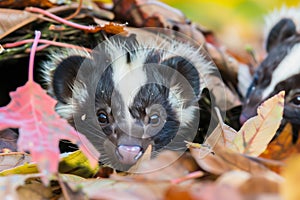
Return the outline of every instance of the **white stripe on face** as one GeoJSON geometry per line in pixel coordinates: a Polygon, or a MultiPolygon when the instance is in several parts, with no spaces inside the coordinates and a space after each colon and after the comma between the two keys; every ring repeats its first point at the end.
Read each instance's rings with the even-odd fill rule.
{"type": "Polygon", "coordinates": [[[129,111],[129,108],[138,92],[141,87],[146,84],[147,80],[147,76],[143,68],[144,59],[143,56],[139,57],[137,56],[131,55],[131,62],[127,64],[127,59],[126,54],[113,62],[112,66],[113,70],[113,80],[115,85],[115,89],[120,95],[123,103],[125,115],[125,119],[130,131],[130,124],[132,123],[133,119],[129,111]]]}
{"type": "Polygon", "coordinates": [[[288,55],[284,58],[274,71],[272,75],[271,83],[270,84],[264,91],[262,95],[263,99],[267,98],[273,91],[278,83],[284,80],[285,80],[293,75],[298,74],[300,73],[300,44],[296,44],[291,50],[288,55]]]}

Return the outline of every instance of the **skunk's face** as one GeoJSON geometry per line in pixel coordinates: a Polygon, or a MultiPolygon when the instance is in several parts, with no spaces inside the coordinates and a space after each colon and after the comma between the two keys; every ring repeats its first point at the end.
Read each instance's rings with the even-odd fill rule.
{"type": "Polygon", "coordinates": [[[286,122],[290,122],[295,127],[300,125],[300,38],[296,31],[295,24],[289,19],[281,19],[271,30],[267,42],[267,47],[268,55],[258,68],[256,72],[252,83],[249,89],[240,120],[242,124],[248,119],[256,114],[257,107],[264,101],[274,95],[283,90],[285,91],[285,97],[284,114],[282,124],[283,126],[286,122]]]}
{"type": "Polygon", "coordinates": [[[55,55],[50,62],[46,63],[46,73],[50,74],[51,84],[48,91],[58,99],[57,111],[61,116],[69,120],[71,124],[88,138],[101,153],[100,161],[113,165],[118,169],[123,170],[134,164],[143,154],[151,143],[154,152],[164,149],[185,150],[184,140],[192,140],[196,133],[198,125],[198,108],[197,103],[200,93],[200,80],[199,69],[209,66],[195,49],[187,45],[175,42],[170,43],[166,41],[160,44],[155,43],[139,44],[134,38],[125,39],[117,38],[101,44],[92,54],[75,51],[68,51],[66,55],[55,55]],[[53,71],[51,77],[51,67],[53,71]]]}

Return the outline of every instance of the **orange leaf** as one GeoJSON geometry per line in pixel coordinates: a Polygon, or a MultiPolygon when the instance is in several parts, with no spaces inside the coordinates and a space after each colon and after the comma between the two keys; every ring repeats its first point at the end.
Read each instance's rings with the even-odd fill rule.
{"type": "Polygon", "coordinates": [[[283,130],[275,140],[270,143],[265,151],[260,156],[260,157],[278,160],[282,160],[285,159],[292,154],[297,152],[297,150],[292,142],[292,128],[291,124],[288,123],[283,130]]]}

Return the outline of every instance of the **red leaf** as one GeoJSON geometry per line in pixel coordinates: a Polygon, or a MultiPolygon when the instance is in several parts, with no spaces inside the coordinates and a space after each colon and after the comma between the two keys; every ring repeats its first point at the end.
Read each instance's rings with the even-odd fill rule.
{"type": "Polygon", "coordinates": [[[88,141],[86,137],[75,131],[73,127],[72,127],[54,111],[56,101],[46,94],[46,92],[36,83],[32,81],[28,81],[24,86],[18,88],[16,92],[11,92],[10,95],[12,100],[9,105],[0,109],[0,129],[4,129],[10,127],[19,128],[20,135],[18,141],[18,148],[22,151],[30,151],[32,155],[32,160],[38,163],[39,170],[46,173],[46,175],[56,173],[58,168],[59,154],[58,144],[60,139],[66,139],[78,145],[81,149],[89,158],[93,165],[97,164],[99,154],[88,141]]]}

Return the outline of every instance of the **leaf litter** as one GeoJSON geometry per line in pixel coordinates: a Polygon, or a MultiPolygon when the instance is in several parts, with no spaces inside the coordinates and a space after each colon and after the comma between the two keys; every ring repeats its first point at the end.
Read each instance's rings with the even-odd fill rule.
{"type": "MultiPolygon", "coordinates": [[[[265,102],[259,107],[257,116],[247,121],[241,129],[237,131],[225,124],[218,114],[219,124],[207,139],[201,144],[188,142],[190,151],[183,154],[179,159],[176,152],[163,152],[153,159],[149,160],[149,154],[145,154],[141,162],[133,167],[131,173],[124,174],[111,171],[108,178],[99,178],[94,170],[101,170],[102,166],[95,168],[86,161],[91,160],[95,164],[87,149],[60,158],[58,150],[58,139],[68,139],[80,146],[77,139],[79,134],[63,120],[58,117],[54,111],[55,101],[46,95],[40,86],[34,82],[31,76],[24,87],[18,88],[16,92],[11,93],[12,102],[7,106],[0,108],[0,128],[21,128],[18,143],[19,150],[27,151],[31,153],[3,154],[0,164],[6,165],[8,169],[2,171],[0,184],[4,190],[1,196],[5,198],[22,199],[29,197],[33,199],[48,198],[57,199],[62,197],[66,199],[135,199],[244,199],[258,198],[267,195],[269,199],[297,199],[296,178],[299,162],[297,157],[288,159],[286,168],[284,158],[289,157],[299,150],[299,141],[293,145],[290,138],[290,126],[286,126],[283,134],[276,138],[268,145],[274,136],[282,117],[284,92],[279,93],[265,102]],[[266,159],[277,160],[283,163],[282,168],[274,170],[259,160],[259,155],[266,159]],[[83,178],[85,173],[94,178],[83,178]],[[77,167],[80,162],[85,163],[81,168],[77,167]],[[162,163],[172,163],[162,168],[162,163]],[[59,160],[64,165],[59,169],[59,160]],[[140,171],[148,171],[148,173],[136,173],[140,171]],[[72,174],[76,169],[78,173],[72,174]],[[85,154],[89,158],[83,158],[85,154]],[[22,175],[16,175],[18,171],[22,175]],[[44,183],[49,183],[45,187],[44,183]],[[62,173],[57,174],[58,170],[62,173]]],[[[170,26],[179,28],[188,35],[194,35],[196,40],[203,42],[209,34],[206,30],[194,25],[190,25],[181,13],[155,2],[151,4],[147,1],[131,1],[137,7],[128,7],[129,3],[121,0],[119,5],[113,9],[119,9],[124,5],[127,9],[119,11],[117,17],[124,19],[126,13],[139,13],[147,24],[139,24],[138,17],[132,22],[139,26],[154,25],[163,27],[170,26]],[[158,7],[159,17],[154,11],[158,7]]],[[[101,30],[112,34],[130,29],[121,24],[104,22],[101,30]]],[[[226,52],[218,51],[217,45],[208,45],[210,52],[214,54],[215,61],[222,63],[223,56],[229,58],[226,52]]],[[[19,28],[11,25],[4,26],[1,37],[5,36],[19,28]]],[[[31,18],[23,19],[19,16],[23,26],[37,19],[36,15],[30,14],[31,18]]],[[[240,102],[232,97],[228,107],[237,106],[240,102]]],[[[89,146],[92,155],[97,155],[93,147],[89,146]]],[[[240,62],[234,62],[234,67],[239,66],[240,62]]],[[[79,136],[82,142],[83,136],[79,136]]]]}

